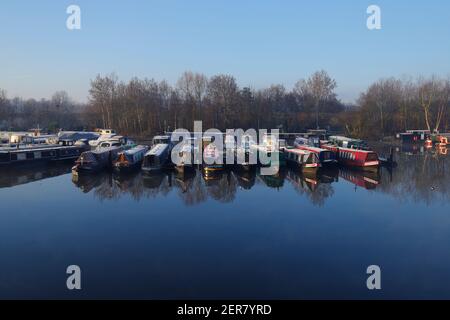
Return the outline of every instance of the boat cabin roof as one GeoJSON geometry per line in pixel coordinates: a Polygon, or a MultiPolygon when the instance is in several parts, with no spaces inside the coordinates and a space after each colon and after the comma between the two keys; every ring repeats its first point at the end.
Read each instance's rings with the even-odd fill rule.
{"type": "Polygon", "coordinates": [[[157,135],[159,136],[154,136],[153,139],[170,139],[170,136],[168,135],[157,135]]]}
{"type": "Polygon", "coordinates": [[[366,153],[366,154],[373,153],[377,153],[375,152],[370,150],[356,149],[349,148],[339,147],[339,151],[346,151],[351,152],[366,153]]]}
{"type": "Polygon", "coordinates": [[[106,147],[98,149],[92,150],[93,151],[88,151],[86,152],[91,152],[96,154],[100,154],[106,152],[118,149],[118,146],[112,146],[110,147],[106,147]]]}
{"type": "Polygon", "coordinates": [[[363,142],[363,140],[350,138],[343,136],[330,136],[329,139],[332,140],[341,141],[358,142],[363,142]]]}
{"type": "Polygon", "coordinates": [[[412,130],[407,130],[406,133],[430,133],[430,130],[423,130],[416,129],[412,130]]]}
{"type": "Polygon", "coordinates": [[[284,148],[285,151],[291,153],[293,153],[301,155],[307,155],[311,153],[310,151],[304,150],[293,148],[284,148]]]}
{"type": "Polygon", "coordinates": [[[311,146],[307,145],[304,145],[305,148],[309,148],[308,149],[307,151],[311,151],[316,153],[327,152],[331,152],[328,150],[324,149],[311,146]]]}
{"type": "Polygon", "coordinates": [[[150,155],[159,156],[168,148],[168,144],[156,144],[151,150],[147,152],[146,156],[150,155]]]}
{"type": "Polygon", "coordinates": [[[129,155],[133,155],[137,153],[145,150],[149,148],[148,147],[143,145],[139,145],[135,147],[128,150],[123,153],[125,153],[129,155]]]}

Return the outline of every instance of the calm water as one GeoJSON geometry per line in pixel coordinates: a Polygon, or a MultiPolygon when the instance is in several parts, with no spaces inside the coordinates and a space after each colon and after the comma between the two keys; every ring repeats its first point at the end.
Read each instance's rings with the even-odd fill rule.
{"type": "Polygon", "coordinates": [[[450,158],[434,150],[422,152],[416,148],[405,148],[397,153],[398,167],[391,171],[383,169],[379,175],[341,169],[325,172],[317,177],[304,177],[289,169],[272,178],[230,170],[207,182],[199,171],[183,178],[171,172],[144,179],[140,174],[119,177],[106,173],[72,181],[69,164],[31,169],[0,169],[0,298],[290,298],[450,298],[450,158]],[[66,267],[73,263],[82,268],[82,291],[75,292],[66,290],[66,267]],[[373,264],[380,265],[382,273],[382,290],[374,292],[366,288],[366,268],[373,264]]]}

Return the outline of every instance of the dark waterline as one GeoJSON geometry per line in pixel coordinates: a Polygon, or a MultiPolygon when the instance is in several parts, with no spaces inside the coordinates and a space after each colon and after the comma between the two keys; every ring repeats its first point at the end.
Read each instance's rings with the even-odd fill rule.
{"type": "Polygon", "coordinates": [[[139,173],[118,177],[109,173],[72,180],[70,164],[33,168],[0,169],[0,298],[266,298],[270,299],[335,298],[450,298],[450,189],[449,158],[434,149],[428,151],[410,147],[397,153],[398,167],[392,170],[384,169],[378,174],[342,169],[325,171],[317,176],[303,176],[292,170],[284,170],[276,177],[264,177],[257,174],[230,170],[208,181],[198,172],[182,177],[170,172],[145,178],[139,173]],[[77,264],[82,268],[82,291],[66,290],[66,266],[77,264]],[[381,266],[382,291],[369,291],[366,287],[366,268],[373,264],[381,266]]]}

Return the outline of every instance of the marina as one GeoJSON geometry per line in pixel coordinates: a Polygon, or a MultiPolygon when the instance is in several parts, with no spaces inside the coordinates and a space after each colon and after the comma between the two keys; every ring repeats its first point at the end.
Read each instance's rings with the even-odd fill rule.
{"type": "MultiPolygon", "coordinates": [[[[384,279],[389,285],[376,296],[384,298],[450,298],[447,285],[450,260],[446,254],[449,238],[448,217],[450,158],[434,147],[411,152],[395,151],[397,168],[382,167],[376,172],[354,169],[340,165],[323,168],[316,173],[303,172],[290,166],[282,167],[275,176],[263,176],[257,168],[246,171],[237,166],[225,168],[211,178],[200,169],[195,168],[181,176],[176,169],[163,169],[149,176],[138,170],[125,173],[108,170],[73,178],[71,171],[72,163],[63,162],[0,169],[0,200],[3,204],[0,219],[0,243],[14,243],[14,246],[0,246],[0,253],[5,261],[0,278],[4,290],[0,290],[0,297],[15,298],[71,298],[73,293],[64,289],[54,271],[63,269],[74,260],[89,273],[82,294],[84,298],[139,298],[172,299],[181,297],[195,299],[236,297],[236,286],[240,286],[238,297],[247,299],[356,298],[373,298],[373,293],[364,288],[366,265],[376,263],[386,267],[384,279]],[[413,279],[424,279],[419,290],[413,279]]],[[[388,152],[390,146],[373,144],[378,153],[388,152]]]]}
{"type": "MultiPolygon", "coordinates": [[[[26,138],[11,140],[0,148],[0,199],[3,209],[0,218],[0,239],[3,243],[17,241],[16,250],[24,257],[30,245],[38,244],[40,249],[19,263],[11,263],[3,272],[9,275],[0,279],[9,290],[8,297],[31,298],[67,297],[68,293],[58,289],[53,276],[25,277],[24,265],[32,263],[45,270],[52,270],[74,258],[94,273],[101,272],[84,292],[86,298],[134,298],[175,299],[179,297],[196,299],[236,297],[235,285],[244,285],[239,298],[255,299],[352,298],[371,298],[370,294],[356,283],[355,273],[360,272],[363,278],[365,265],[372,263],[387,265],[396,276],[381,297],[422,298],[403,281],[404,277],[428,279],[429,298],[450,298],[450,293],[440,280],[448,274],[435,271],[442,266],[450,267],[450,259],[442,259],[450,231],[441,221],[445,221],[450,194],[449,158],[445,134],[409,143],[388,144],[381,142],[371,142],[330,134],[324,130],[280,134],[281,139],[265,134],[259,142],[246,135],[241,139],[224,135],[197,137],[189,136],[179,149],[169,132],[155,136],[146,144],[105,129],[97,132],[66,132],[36,140],[26,138]],[[412,250],[426,256],[426,264],[419,258],[413,258],[405,273],[405,251],[412,250]],[[24,240],[11,231],[23,228],[36,231],[27,233],[24,240]],[[328,272],[330,265],[339,267],[338,279],[328,272]],[[116,279],[111,289],[104,281],[105,277],[116,279]],[[175,147],[180,161],[175,164],[171,158],[175,147]],[[44,282],[50,289],[43,294],[38,289],[44,282]],[[18,279],[20,273],[21,286],[13,285],[10,279],[18,279]],[[437,229],[443,230],[432,238],[427,233],[437,229]],[[269,174],[262,171],[272,165],[276,170],[269,174]],[[26,202],[20,201],[23,193],[30,194],[26,202]],[[195,163],[195,152],[200,154],[202,161],[195,163]],[[223,136],[223,149],[216,143],[223,136]],[[337,257],[336,252],[346,253],[337,257]]],[[[7,259],[17,253],[0,246],[0,254],[7,259]]]]}
{"type": "MultiPolygon", "coordinates": [[[[100,129],[95,132],[61,132],[56,135],[29,135],[21,133],[8,133],[8,139],[1,135],[10,142],[0,146],[0,166],[32,164],[43,162],[76,160],[73,169],[74,174],[100,171],[113,168],[119,172],[131,170],[140,170],[149,174],[174,167],[180,174],[200,165],[205,173],[210,174],[237,165],[246,171],[254,168],[271,166],[278,170],[288,164],[313,172],[323,168],[339,165],[355,169],[377,171],[383,166],[394,168],[397,164],[393,152],[394,148],[390,147],[389,152],[381,154],[371,148],[367,142],[363,140],[328,134],[327,130],[310,130],[306,133],[283,133],[279,135],[263,134],[260,144],[249,136],[237,137],[223,133],[216,136],[203,136],[201,143],[197,136],[188,136],[180,146],[173,142],[170,131],[153,137],[150,146],[142,144],[138,145],[129,137],[118,135],[113,129],[100,129]],[[178,162],[172,159],[172,150],[176,147],[178,162]],[[215,141],[219,136],[223,141],[215,141]],[[201,163],[197,158],[201,158],[201,163]]],[[[414,149],[419,141],[421,141],[420,149],[436,147],[443,155],[448,144],[448,134],[425,135],[424,130],[412,130],[396,136],[406,146],[411,145],[414,149]],[[406,143],[403,136],[418,135],[422,135],[420,140],[413,138],[414,143],[406,143]]]]}

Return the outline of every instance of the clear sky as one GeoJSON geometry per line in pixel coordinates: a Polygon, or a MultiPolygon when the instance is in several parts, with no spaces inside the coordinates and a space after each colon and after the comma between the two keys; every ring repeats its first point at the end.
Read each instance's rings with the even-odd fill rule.
{"type": "Polygon", "coordinates": [[[49,97],[57,90],[65,90],[77,101],[87,101],[89,81],[98,74],[116,73],[120,79],[127,80],[133,76],[164,79],[174,84],[181,73],[188,70],[204,73],[209,76],[219,73],[234,74],[240,85],[260,88],[275,83],[284,84],[289,90],[298,79],[306,77],[316,70],[325,69],[338,81],[338,96],[344,101],[352,101],[372,82],[382,77],[410,75],[414,76],[435,74],[446,76],[450,74],[450,0],[372,0],[287,1],[279,0],[166,0],[162,1],[50,0],[29,1],[19,0],[2,0],[0,4],[0,88],[6,89],[9,97],[17,96],[38,98],[49,97]],[[382,16],[382,30],[371,31],[366,28],[367,7],[372,4],[380,5],[382,16]],[[66,27],[66,9],[71,3],[81,6],[81,30],[69,31],[66,27]]]}

